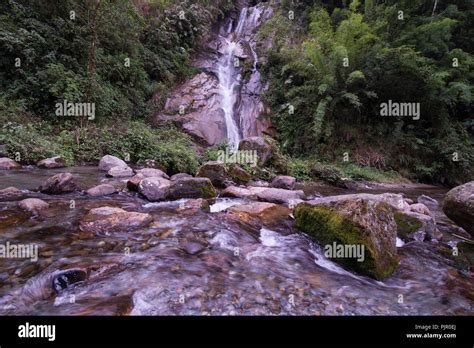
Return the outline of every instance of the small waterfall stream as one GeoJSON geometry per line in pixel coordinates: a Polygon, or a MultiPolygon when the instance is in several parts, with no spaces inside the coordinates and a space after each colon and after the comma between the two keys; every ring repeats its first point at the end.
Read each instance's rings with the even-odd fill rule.
{"type": "Polygon", "coordinates": [[[241,87],[242,78],[241,73],[241,69],[238,64],[234,64],[239,61],[236,55],[236,50],[242,49],[241,44],[245,42],[249,45],[254,62],[253,63],[252,73],[257,73],[257,67],[258,57],[255,49],[256,45],[246,32],[256,27],[259,18],[263,10],[258,7],[244,7],[241,11],[236,26],[232,32],[232,21],[229,22],[224,39],[225,48],[221,57],[217,63],[217,72],[219,83],[219,87],[221,98],[221,107],[224,112],[227,132],[227,136],[231,150],[236,151],[241,138],[243,131],[239,126],[238,117],[235,111],[241,87]]]}

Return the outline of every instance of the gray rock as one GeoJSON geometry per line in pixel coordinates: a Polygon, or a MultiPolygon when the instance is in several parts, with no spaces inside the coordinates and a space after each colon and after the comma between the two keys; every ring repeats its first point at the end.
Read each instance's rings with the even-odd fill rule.
{"type": "Polygon", "coordinates": [[[118,178],[125,177],[130,177],[134,175],[133,171],[130,167],[126,166],[124,167],[120,166],[117,166],[110,168],[106,175],[108,177],[114,177],[118,178]]]}
{"type": "Polygon", "coordinates": [[[150,177],[162,177],[166,179],[170,179],[168,175],[166,173],[159,169],[151,168],[145,168],[137,170],[136,171],[137,174],[142,174],[145,178],[150,177]]]}
{"type": "Polygon", "coordinates": [[[272,180],[271,185],[272,187],[277,188],[293,190],[295,186],[296,182],[296,178],[295,178],[291,176],[285,176],[279,175],[281,176],[277,176],[272,180]]]}
{"type": "Polygon", "coordinates": [[[171,176],[170,180],[173,181],[174,181],[185,178],[192,178],[193,176],[189,174],[185,173],[178,173],[171,176]]]}
{"type": "Polygon", "coordinates": [[[300,190],[295,191],[275,188],[267,188],[257,193],[258,200],[263,201],[280,204],[287,204],[292,201],[304,198],[304,192],[300,190]]]}
{"type": "Polygon", "coordinates": [[[447,216],[457,224],[463,228],[472,236],[474,236],[474,181],[472,181],[456,187],[455,187],[446,194],[443,204],[443,210],[447,216]]]}
{"type": "Polygon", "coordinates": [[[3,158],[0,158],[0,170],[4,170],[19,169],[21,168],[21,165],[13,160],[9,158],[5,157],[1,157],[3,158]]]}
{"type": "Polygon", "coordinates": [[[150,177],[142,180],[138,186],[138,190],[147,200],[152,201],[158,201],[166,199],[169,194],[170,190],[170,181],[164,178],[160,177],[150,177]]]}
{"type": "Polygon", "coordinates": [[[66,172],[64,173],[60,173],[53,176],[49,178],[41,185],[39,189],[42,193],[53,194],[57,194],[73,192],[79,189],[71,173],[66,172]]]}
{"type": "Polygon", "coordinates": [[[420,203],[421,203],[430,208],[435,208],[439,206],[439,202],[434,199],[430,197],[425,195],[422,195],[417,198],[417,202],[420,203]]]}
{"type": "Polygon", "coordinates": [[[98,169],[102,171],[109,171],[111,168],[116,167],[128,167],[128,165],[122,160],[117,157],[109,155],[107,155],[102,157],[99,163],[98,169]]]}
{"type": "Polygon", "coordinates": [[[55,156],[55,157],[44,159],[37,162],[37,166],[40,168],[50,169],[57,168],[61,168],[66,167],[66,164],[64,159],[60,156],[55,156]]]}
{"type": "Polygon", "coordinates": [[[109,195],[117,192],[117,190],[113,185],[107,184],[101,184],[87,190],[86,192],[89,196],[96,197],[100,196],[109,195]]]}

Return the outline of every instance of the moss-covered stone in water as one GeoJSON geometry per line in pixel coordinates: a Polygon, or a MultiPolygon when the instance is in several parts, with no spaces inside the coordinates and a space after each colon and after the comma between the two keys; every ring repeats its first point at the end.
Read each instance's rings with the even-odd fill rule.
{"type": "Polygon", "coordinates": [[[416,218],[412,216],[407,215],[400,212],[395,212],[394,215],[395,221],[397,225],[397,234],[402,237],[404,238],[408,238],[409,234],[415,232],[423,226],[422,222],[416,218]]]}
{"type": "Polygon", "coordinates": [[[297,227],[311,236],[323,245],[331,245],[334,243],[341,245],[363,245],[365,249],[365,258],[363,262],[359,262],[356,258],[335,258],[333,261],[362,274],[370,276],[376,279],[383,279],[387,277],[396,269],[398,262],[394,259],[390,261],[388,265],[382,266],[380,260],[381,255],[376,251],[373,242],[368,234],[363,229],[348,218],[341,215],[334,209],[330,207],[321,205],[311,206],[305,204],[301,204],[296,207],[294,214],[297,227]]]}

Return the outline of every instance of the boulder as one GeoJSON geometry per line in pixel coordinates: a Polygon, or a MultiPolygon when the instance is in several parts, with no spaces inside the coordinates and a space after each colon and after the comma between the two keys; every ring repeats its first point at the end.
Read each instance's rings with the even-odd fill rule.
{"type": "Polygon", "coordinates": [[[127,186],[128,190],[133,191],[138,191],[140,182],[144,179],[145,179],[145,177],[144,175],[139,173],[135,175],[127,181],[127,186]]]}
{"type": "Polygon", "coordinates": [[[110,184],[101,184],[87,190],[86,193],[90,196],[95,197],[113,194],[119,191],[112,185],[110,184]]]}
{"type": "Polygon", "coordinates": [[[443,210],[446,215],[457,224],[468,232],[472,236],[474,236],[474,181],[472,181],[456,187],[455,187],[446,194],[443,204],[443,210]]]}
{"type": "Polygon", "coordinates": [[[227,166],[227,171],[232,181],[238,184],[247,184],[252,178],[252,176],[245,170],[240,166],[236,164],[231,164],[227,166]]]}
{"type": "Polygon", "coordinates": [[[189,174],[185,173],[178,173],[171,176],[170,180],[173,181],[174,181],[185,178],[192,178],[193,176],[189,174]]]}
{"type": "Polygon", "coordinates": [[[397,235],[406,242],[414,240],[419,241],[423,241],[427,239],[432,240],[432,239],[441,240],[442,238],[442,234],[437,227],[433,216],[412,211],[395,211],[394,216],[397,227],[397,235]]]}
{"type": "Polygon", "coordinates": [[[166,199],[169,193],[170,187],[170,181],[164,178],[160,177],[148,177],[150,178],[145,178],[139,183],[138,188],[138,192],[144,196],[147,200],[152,201],[158,201],[166,199]]]}
{"type": "Polygon", "coordinates": [[[142,174],[145,178],[150,177],[162,177],[166,179],[170,179],[168,175],[166,173],[159,169],[153,168],[144,168],[142,169],[136,170],[136,174],[142,174]]]}
{"type": "Polygon", "coordinates": [[[102,157],[99,163],[98,169],[102,171],[109,171],[111,168],[116,167],[128,167],[128,165],[124,161],[117,157],[109,155],[107,155],[102,157]]]}
{"type": "Polygon", "coordinates": [[[229,177],[227,171],[226,166],[223,162],[217,161],[211,161],[203,164],[199,169],[196,175],[198,177],[202,177],[210,179],[213,185],[220,187],[225,187],[229,181],[229,177]]]}
{"type": "Polygon", "coordinates": [[[66,172],[64,173],[60,173],[53,176],[47,179],[39,188],[42,193],[53,194],[57,194],[73,192],[79,189],[77,185],[74,180],[74,178],[71,173],[66,172]]]}
{"type": "Polygon", "coordinates": [[[55,157],[44,159],[37,162],[37,166],[40,168],[50,169],[57,168],[61,168],[66,167],[66,164],[64,159],[60,156],[55,156],[55,157]]]}
{"type": "Polygon", "coordinates": [[[244,151],[256,151],[258,158],[258,166],[265,166],[272,156],[274,151],[273,146],[270,141],[262,137],[253,136],[255,137],[248,137],[240,141],[239,146],[239,150],[244,151]]]}
{"type": "Polygon", "coordinates": [[[134,175],[133,171],[130,167],[126,166],[125,167],[119,166],[115,166],[108,170],[107,174],[105,175],[108,177],[114,177],[118,178],[125,177],[130,177],[134,175]]]}
{"type": "Polygon", "coordinates": [[[150,214],[145,213],[131,212],[126,211],[120,208],[110,207],[99,207],[101,208],[96,208],[89,211],[80,222],[80,229],[83,231],[89,231],[101,234],[108,234],[112,232],[123,232],[148,226],[153,219],[150,214]]]}
{"type": "Polygon", "coordinates": [[[34,198],[30,198],[20,201],[18,204],[20,208],[26,210],[30,212],[36,212],[40,210],[45,209],[49,207],[48,203],[40,199],[34,198]]]}
{"type": "Polygon", "coordinates": [[[296,183],[296,179],[294,177],[290,176],[286,176],[280,175],[281,176],[277,176],[272,180],[271,185],[272,187],[277,188],[292,190],[294,189],[296,183]]]}
{"type": "Polygon", "coordinates": [[[296,226],[319,242],[326,251],[337,247],[345,250],[363,249],[363,258],[361,259],[349,253],[343,254],[332,258],[333,261],[362,274],[381,280],[387,277],[396,269],[398,264],[396,244],[397,228],[394,216],[394,209],[380,197],[376,198],[370,197],[375,195],[352,195],[326,197],[297,205],[294,211],[296,226]]]}
{"type": "Polygon", "coordinates": [[[182,198],[212,198],[216,196],[216,191],[210,180],[207,178],[185,178],[173,181],[172,180],[169,190],[169,194],[168,198],[174,200],[182,198]]]}
{"type": "Polygon", "coordinates": [[[259,201],[264,201],[274,203],[283,204],[287,204],[295,200],[304,199],[304,192],[300,190],[296,191],[274,188],[266,188],[256,194],[259,201]]]}
{"type": "Polygon", "coordinates": [[[4,170],[19,169],[21,168],[21,165],[13,160],[9,158],[5,157],[1,157],[3,158],[0,158],[0,170],[4,170]]]}

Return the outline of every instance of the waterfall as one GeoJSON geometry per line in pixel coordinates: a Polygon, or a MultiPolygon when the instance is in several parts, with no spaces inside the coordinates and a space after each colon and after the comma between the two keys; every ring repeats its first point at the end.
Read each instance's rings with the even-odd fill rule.
{"type": "MultiPolygon", "coordinates": [[[[228,139],[231,151],[237,151],[242,134],[255,133],[255,118],[259,111],[259,105],[249,107],[246,105],[235,106],[241,102],[242,79],[241,74],[241,68],[235,66],[237,50],[241,55],[243,48],[240,43],[247,43],[253,59],[253,63],[251,79],[251,83],[255,92],[259,92],[260,80],[260,75],[257,69],[258,57],[256,51],[256,44],[254,40],[255,30],[259,25],[261,20],[261,16],[264,10],[261,6],[250,7],[244,7],[240,12],[235,28],[233,29],[233,21],[229,21],[224,30],[222,40],[224,47],[220,50],[222,54],[217,63],[217,75],[219,82],[219,92],[221,99],[221,107],[224,112],[227,134],[228,139]]],[[[244,88],[248,91],[249,88],[244,84],[244,88]]]]}
{"type": "Polygon", "coordinates": [[[244,29],[247,16],[248,8],[243,8],[240,13],[238,21],[234,33],[231,28],[232,22],[227,30],[228,35],[225,39],[225,48],[222,57],[218,60],[217,72],[219,83],[219,87],[221,98],[221,107],[224,112],[227,134],[228,139],[231,151],[236,151],[241,138],[239,126],[235,118],[235,104],[237,100],[237,94],[241,78],[240,71],[236,69],[234,62],[235,60],[235,52],[241,35],[244,29]]]}

